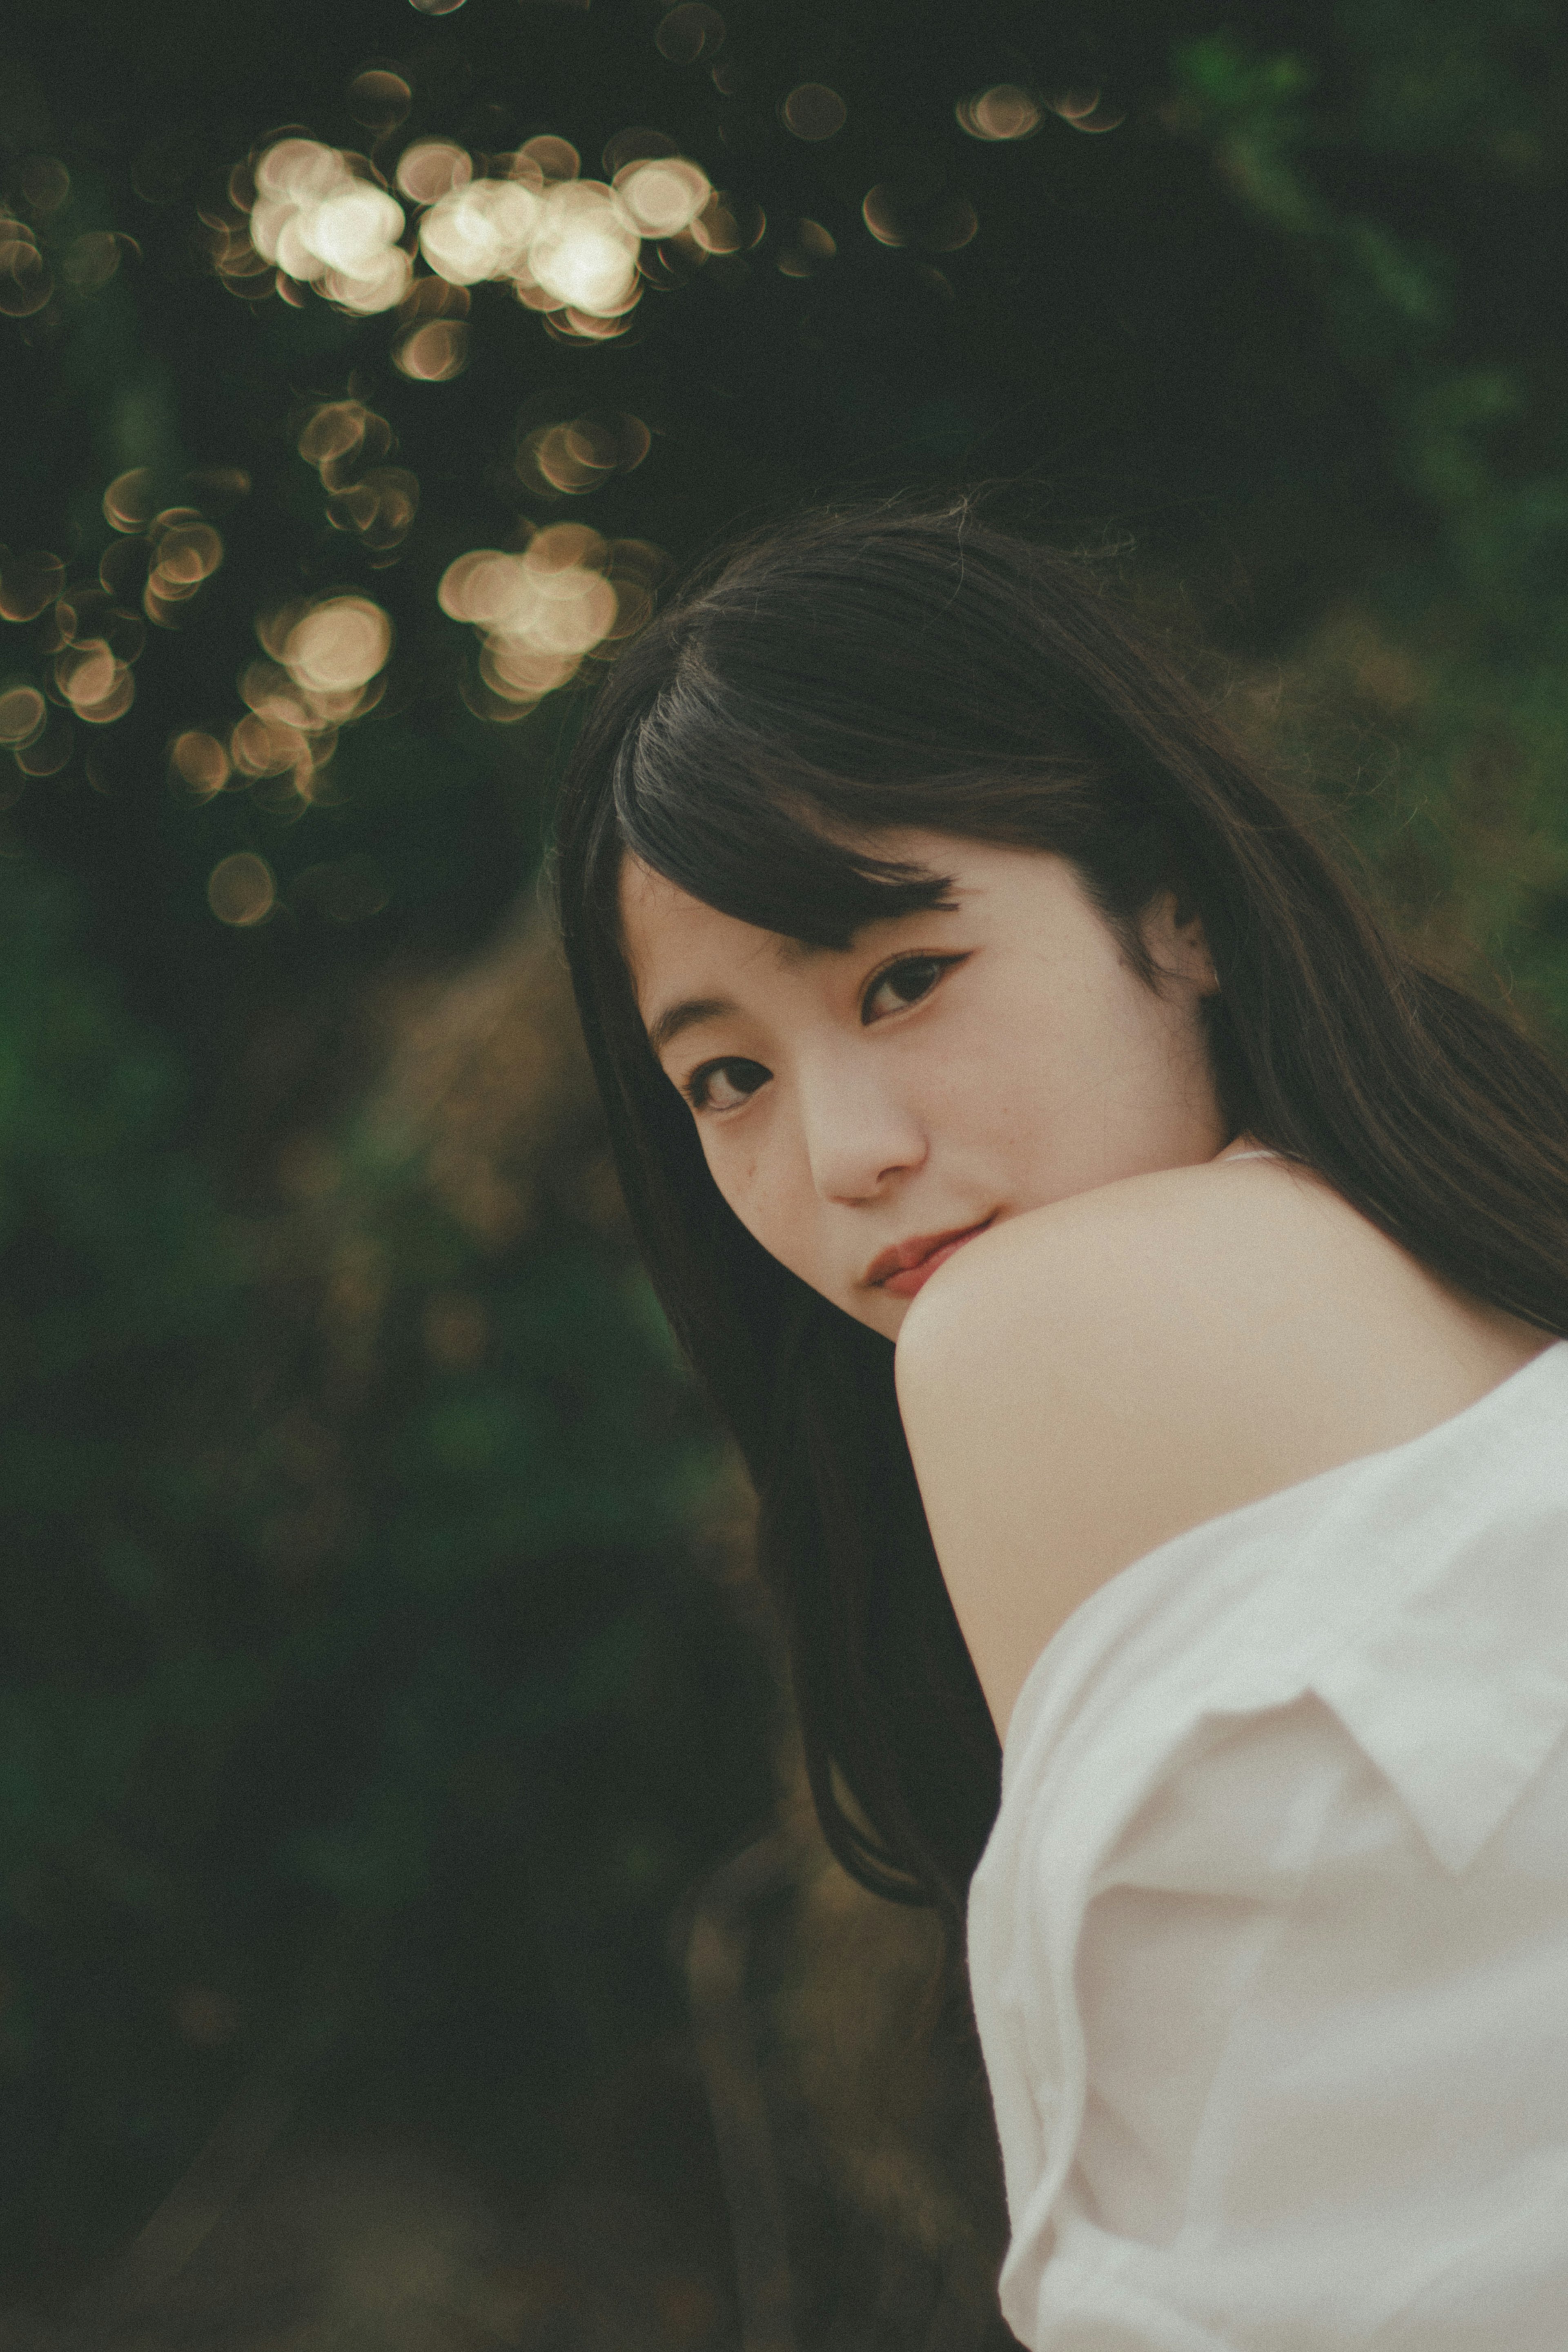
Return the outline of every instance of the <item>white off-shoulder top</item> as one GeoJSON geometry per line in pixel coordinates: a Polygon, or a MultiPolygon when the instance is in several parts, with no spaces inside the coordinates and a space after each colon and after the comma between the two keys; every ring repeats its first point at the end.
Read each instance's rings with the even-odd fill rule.
{"type": "Polygon", "coordinates": [[[999,2281],[1004,2316],[1034,2352],[1568,2352],[1568,1342],[1558,1341],[1470,1407],[1414,1441],[1334,1469],[1177,1536],[1115,1577],[1071,1615],[1035,1663],[1008,1727],[1000,1811],[969,1895],[967,1953],[1004,2162],[1012,2239],[999,2281]]]}

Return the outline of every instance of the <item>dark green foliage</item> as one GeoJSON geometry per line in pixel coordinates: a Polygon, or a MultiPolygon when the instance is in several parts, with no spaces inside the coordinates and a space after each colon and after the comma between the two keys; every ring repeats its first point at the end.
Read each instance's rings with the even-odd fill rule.
{"type": "Polygon", "coordinates": [[[1561,100],[1568,61],[1559,13],[1532,0],[1478,11],[1450,0],[1441,7],[1343,6],[1318,56],[1258,53],[1224,32],[1177,45],[1172,122],[1207,147],[1242,207],[1279,233],[1282,262],[1318,292],[1330,342],[1378,401],[1387,462],[1426,513],[1425,541],[1346,576],[1332,614],[1297,644],[1287,731],[1318,740],[1320,777],[1333,793],[1356,782],[1347,733],[1356,719],[1383,738],[1371,780],[1347,803],[1351,824],[1405,912],[1443,955],[1485,984],[1488,965],[1500,966],[1537,1016],[1568,1027],[1568,971],[1561,914],[1568,884],[1568,394],[1561,320],[1565,269],[1561,100]]]}
{"type": "Polygon", "coordinates": [[[0,2183],[12,2263],[24,2271],[111,2246],[170,2185],[245,2062],[308,2022],[340,2042],[358,2013],[383,2074],[412,2073],[467,2145],[523,2179],[549,2171],[555,2105],[673,2016],[660,1954],[661,1917],[713,1846],[741,1834],[766,1804],[767,1696],[690,1559],[687,1531],[712,1477],[712,1444],[624,1251],[559,1221],[490,1262],[423,1192],[418,1157],[345,1138],[342,1195],[332,1222],[340,1316],[374,1343],[346,1398],[313,1365],[308,1313],[334,1312],[323,1270],[295,1234],[219,1213],[210,1178],[176,1146],[178,1067],[83,956],[63,883],[16,856],[0,865],[0,984],[7,1099],[0,1151],[5,1194],[4,1685],[0,1689],[0,1924],[7,1969],[0,2023],[0,2183]],[[439,1360],[425,1338],[431,1303],[477,1275],[486,1292],[439,1360]],[[356,1265],[377,1294],[371,1314],[344,1272],[356,1265]]]}

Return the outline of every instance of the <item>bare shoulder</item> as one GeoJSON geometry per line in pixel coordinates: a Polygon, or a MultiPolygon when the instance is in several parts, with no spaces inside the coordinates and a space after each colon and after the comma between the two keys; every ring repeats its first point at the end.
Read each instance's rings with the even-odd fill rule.
{"type": "Polygon", "coordinates": [[[895,1351],[900,1405],[939,1559],[999,1729],[1038,1652],[1076,1605],[1122,1568],[1181,1531],[1355,1457],[1406,1442],[1467,1406],[1538,1352],[1542,1336],[1448,1289],[1311,1172],[1277,1161],[1239,1160],[1131,1178],[1006,1221],[950,1259],[911,1304],[895,1351]]]}
{"type": "MultiPolygon", "coordinates": [[[[1042,1310],[1055,1326],[1080,1314],[1109,1351],[1124,1347],[1142,1361],[1160,1339],[1202,1354],[1207,1338],[1221,1331],[1239,1348],[1260,1344],[1280,1312],[1280,1284],[1299,1268],[1315,1291],[1345,1253],[1375,1259],[1403,1255],[1314,1174],[1281,1161],[1232,1165],[1214,1162],[1125,1179],[1011,1218],[964,1248],[925,1286],[905,1318],[897,1349],[901,1388],[950,1367],[967,1339],[988,1349],[1010,1328],[1040,1338],[1042,1310]]],[[[1077,1389],[1087,1367],[1057,1361],[1077,1389]]]]}

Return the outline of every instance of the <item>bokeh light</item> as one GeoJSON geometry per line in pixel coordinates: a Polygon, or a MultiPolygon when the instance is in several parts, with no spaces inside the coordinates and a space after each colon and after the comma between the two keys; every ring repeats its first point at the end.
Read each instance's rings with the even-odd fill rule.
{"type": "MultiPolygon", "coordinates": [[[[248,242],[264,263],[274,264],[281,280],[310,285],[350,312],[366,315],[393,308],[405,291],[413,266],[399,243],[406,219],[402,206],[382,186],[358,174],[370,167],[311,139],[287,138],[267,148],[255,167],[255,197],[249,210],[248,242]]],[[[235,252],[217,257],[225,277],[241,257],[235,252]]]]}
{"type": "Polygon", "coordinates": [[[434,202],[420,224],[420,250],[432,269],[453,284],[465,285],[512,276],[523,262],[543,215],[544,199],[536,190],[514,181],[485,180],[453,188],[434,202]]]}
{"type": "MultiPolygon", "coordinates": [[[[102,493],[101,510],[117,534],[99,555],[96,569],[71,580],[66,563],[50,550],[0,550],[0,617],[16,625],[38,624],[35,650],[42,673],[0,683],[0,743],[25,776],[48,777],[64,770],[74,753],[76,725],[100,730],[125,716],[137,698],[133,667],[146,647],[149,617],[173,626],[172,608],[190,598],[224,559],[221,536],[194,506],[156,509],[157,487],[151,468],[132,468],[116,477],[102,493]]],[[[202,477],[223,495],[243,493],[250,485],[242,471],[218,467],[202,477]]],[[[82,769],[89,782],[105,791],[104,771],[89,751],[82,769]]],[[[16,796],[0,790],[0,805],[9,806],[16,796]]]]}
{"type": "Polygon", "coordinates": [[[71,177],[68,169],[59,158],[43,154],[32,156],[22,163],[17,177],[24,198],[33,213],[40,217],[47,217],[62,206],[70,194],[71,177]]]}
{"type": "Polygon", "coordinates": [[[997,84],[959,103],[955,110],[959,126],[973,138],[988,142],[1009,142],[1028,137],[1037,131],[1042,120],[1042,105],[1030,92],[1018,84],[997,84]]]}
{"type": "Polygon", "coordinates": [[[11,686],[0,692],[0,743],[13,751],[33,742],[42,730],[48,716],[48,709],[43,694],[31,685],[11,686]]]}
{"type": "Polygon", "coordinates": [[[704,253],[724,255],[747,251],[761,240],[768,224],[761,205],[748,205],[730,197],[726,192],[716,190],[692,226],[690,236],[704,253]]]}
{"type": "Polygon", "coordinates": [[[0,546],[0,617],[17,624],[34,621],[59,594],[65,583],[65,567],[58,558],[47,551],[31,551],[15,553],[0,546]]]}
{"type": "Polygon", "coordinates": [[[447,614],[474,627],[480,640],[478,676],[468,699],[480,715],[494,719],[519,718],[544,696],[574,677],[586,656],[604,652],[643,623],[652,608],[652,591],[665,564],[661,553],[643,541],[608,541],[584,524],[557,523],[538,530],[520,550],[476,549],[449,565],[440,583],[437,600],[447,614]]]}
{"type": "Polygon", "coordinates": [[[653,37],[662,55],[674,63],[687,64],[716,55],[725,41],[727,29],[723,16],[703,0],[685,0],[662,16],[653,37]]]}
{"type": "Polygon", "coordinates": [[[510,160],[510,175],[522,178],[536,187],[542,187],[545,184],[576,179],[580,173],[580,158],[578,149],[567,139],[546,133],[528,139],[510,160]]]}
{"type": "Polygon", "coordinates": [[[644,125],[627,127],[613,134],[606,142],[601,152],[603,172],[613,181],[625,167],[637,161],[666,160],[677,154],[677,142],[662,130],[644,125]]]}
{"type": "Polygon", "coordinates": [[[1120,127],[1125,119],[1124,111],[1104,106],[1101,92],[1095,89],[1063,91],[1048,100],[1049,108],[1075,130],[1088,133],[1104,133],[1120,127]]]}
{"type": "Polygon", "coordinates": [[[78,719],[95,725],[107,724],[125,714],[134,698],[134,680],[129,664],[117,659],[105,639],[87,637],[62,648],[54,657],[52,672],[58,691],[78,719]]]}
{"type": "Polygon", "coordinates": [[[787,276],[800,278],[810,277],[833,258],[837,251],[836,242],[829,231],[820,223],[809,218],[801,218],[797,224],[793,240],[779,255],[777,268],[787,276]]]}
{"type": "Polygon", "coordinates": [[[252,780],[294,774],[308,758],[308,740],[301,730],[280,720],[264,719],[254,714],[236,722],[231,732],[227,751],[236,772],[252,780]]]}
{"type": "Polygon", "coordinates": [[[298,453],[317,468],[327,494],[327,517],[335,529],[356,533],[365,544],[383,555],[395,549],[405,537],[417,513],[420,495],[418,478],[406,468],[376,463],[392,447],[393,437],[389,421],[359,400],[319,404],[308,417],[298,439],[298,453]]]}
{"type": "Polygon", "coordinates": [[[112,233],[99,231],[79,235],[65,251],[60,269],[68,283],[78,292],[91,292],[107,283],[120,267],[123,241],[112,233]]]}
{"type": "Polygon", "coordinates": [[[809,82],[796,86],[783,100],[779,111],[784,124],[795,137],[813,143],[834,136],[847,121],[847,107],[840,93],[823,83],[809,82]]]}
{"type": "Polygon", "coordinates": [[[119,608],[113,596],[97,582],[89,579],[69,585],[56,602],[52,617],[55,648],[76,647],[104,641],[115,659],[134,661],[147,642],[144,623],[137,614],[119,608]]]}
{"type": "Polygon", "coordinates": [[[862,202],[862,217],[869,231],[882,244],[892,247],[900,246],[906,242],[900,214],[892,192],[886,185],[878,184],[869,191],[862,202]]]}
{"type": "Polygon", "coordinates": [[[372,455],[382,454],[391,444],[391,427],[360,401],[350,400],[319,404],[311,414],[299,435],[297,446],[300,455],[317,468],[329,489],[345,487],[349,476],[341,469],[371,445],[372,455]]]}
{"type": "MultiPolygon", "coordinates": [[[[175,735],[169,751],[169,782],[175,792],[200,802],[211,799],[230,784],[247,787],[270,814],[287,822],[299,818],[311,805],[338,798],[329,772],[341,729],[376,705],[384,688],[383,671],[394,641],[391,618],[373,600],[351,591],[334,591],[273,608],[258,616],[256,631],[265,656],[246,663],[237,683],[246,709],[224,740],[202,728],[189,728],[175,735]]],[[[225,861],[224,907],[208,891],[214,910],[224,921],[243,923],[260,919],[259,913],[225,912],[224,908],[253,903],[238,889],[246,873],[225,861]]]]}
{"type": "MultiPolygon", "coordinates": [[[[412,230],[403,208],[368,161],[301,135],[277,140],[230,174],[231,214],[203,214],[216,271],[234,293],[251,301],[276,292],[298,307],[310,289],[359,316],[396,310],[401,326],[392,355],[402,373],[418,382],[445,383],[462,371],[469,352],[465,331],[424,332],[427,320],[453,315],[438,291],[460,294],[485,281],[508,284],[522,304],[541,313],[550,332],[580,343],[620,335],[648,282],[673,287],[708,254],[747,250],[766,228],[761,210],[717,196],[705,172],[660,131],[633,128],[605,144],[606,180],[583,179],[578,148],[556,134],[538,133],[513,152],[487,156],[481,173],[465,147],[440,136],[414,139],[392,166],[392,185],[420,217],[412,230]]],[[[394,128],[407,84],[392,71],[372,68],[350,83],[351,102],[361,110],[379,107],[394,128]]],[[[696,49],[723,37],[715,11],[699,7],[674,10],[696,49]]]]}
{"type": "Polygon", "coordinates": [[[53,291],[53,279],[30,226],[8,216],[0,215],[0,314],[17,319],[29,317],[46,307],[53,291]]]}
{"type": "Polygon", "coordinates": [[[349,83],[347,94],[350,110],[357,121],[381,135],[402,122],[411,109],[413,95],[411,85],[402,76],[388,69],[368,68],[354,76],[349,83]]]}
{"type": "Polygon", "coordinates": [[[68,765],[75,747],[74,733],[69,722],[60,711],[47,711],[43,727],[26,741],[15,747],[13,756],[19,770],[27,777],[43,778],[58,773],[68,765]]]}
{"type": "Polygon", "coordinates": [[[132,468],[115,478],[105,490],[101,503],[104,515],[116,530],[131,534],[144,530],[157,508],[153,474],[149,467],[132,468]]]}
{"type": "Polygon", "coordinates": [[[689,227],[707,205],[712,191],[707,176],[695,163],[674,154],[665,158],[638,160],[626,163],[616,173],[612,184],[634,223],[645,236],[662,238],[672,236],[689,227]]]}
{"type": "Polygon", "coordinates": [[[309,608],[288,628],[281,658],[298,684],[308,694],[328,699],[361,690],[383,667],[391,650],[393,634],[390,619],[381,607],[361,594],[330,595],[309,608]]]}
{"type": "Polygon", "coordinates": [[[421,205],[434,205],[454,189],[466,185],[473,177],[473,163],[465,150],[449,141],[434,139],[416,141],[401,156],[396,172],[396,184],[411,200],[421,205]]]}
{"type": "Polygon", "coordinates": [[[412,326],[399,339],[393,349],[393,362],[403,374],[415,381],[438,383],[449,381],[462,371],[467,360],[468,329],[461,320],[435,320],[412,326]]]}
{"type": "Polygon", "coordinates": [[[225,787],[231,774],[231,763],[225,747],[214,735],[199,730],[187,730],[176,737],[170,747],[170,780],[196,799],[209,799],[225,787]]]}
{"type": "Polygon", "coordinates": [[[254,852],[237,852],[221,859],[209,875],[207,888],[208,904],[219,920],[235,927],[251,927],[266,919],[277,901],[277,882],[267,861],[254,852]]]}
{"type": "Polygon", "coordinates": [[[892,247],[910,246],[927,251],[951,252],[969,243],[977,233],[978,220],[973,205],[964,196],[948,193],[933,196],[925,193],[903,191],[892,184],[879,184],[867,192],[862,209],[864,224],[876,241],[892,247]]]}
{"type": "Polygon", "coordinates": [[[178,627],[183,609],[224,561],[224,544],[218,530],[193,508],[172,507],[155,514],[147,528],[149,563],[141,601],[147,617],[164,628],[178,627]]]}
{"type": "Polygon", "coordinates": [[[517,464],[520,478],[531,488],[570,495],[584,495],[617,473],[632,470],[647,455],[653,440],[648,426],[638,417],[623,414],[601,416],[581,416],[570,422],[537,427],[519,443],[517,464]]]}
{"type": "Polygon", "coordinates": [[[545,197],[539,226],[529,245],[526,262],[517,274],[567,311],[605,320],[628,311],[641,292],[636,266],[641,235],[629,209],[613,189],[602,183],[576,181],[553,187],[545,197]]]}

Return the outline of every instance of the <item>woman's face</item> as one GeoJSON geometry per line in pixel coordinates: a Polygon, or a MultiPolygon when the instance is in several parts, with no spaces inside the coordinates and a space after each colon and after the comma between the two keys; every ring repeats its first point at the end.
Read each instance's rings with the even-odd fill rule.
{"type": "Polygon", "coordinates": [[[911,1297],[951,1251],[987,1225],[1119,1178],[1212,1159],[1228,1141],[1203,1036],[1199,1002],[1217,984],[1199,922],[1178,922],[1168,893],[1149,910],[1142,930],[1162,979],[1157,992],[1141,982],[1067,861],[1053,855],[905,830],[876,836],[875,853],[953,877],[953,908],[877,920],[843,950],[810,948],[716,911],[629,856],[620,885],[624,939],[641,1013],[661,1066],[688,1103],[719,1192],[760,1245],[838,1307],[887,1337],[895,1338],[911,1297]]]}

